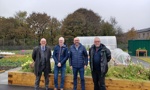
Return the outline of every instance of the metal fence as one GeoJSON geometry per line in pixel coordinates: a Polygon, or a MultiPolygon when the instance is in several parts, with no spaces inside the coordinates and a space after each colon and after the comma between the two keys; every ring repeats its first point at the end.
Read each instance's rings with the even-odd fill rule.
{"type": "Polygon", "coordinates": [[[40,44],[39,43],[37,40],[33,39],[10,39],[12,40],[4,39],[0,39],[0,50],[20,50],[33,49],[33,47],[34,47],[40,44]]]}
{"type": "MultiPolygon", "coordinates": [[[[34,48],[34,47],[39,45],[39,41],[35,39],[14,39],[8,40],[4,39],[0,39],[0,50],[30,50],[34,48]]],[[[54,47],[54,45],[50,45],[49,43],[51,42],[47,42],[47,43],[51,48],[52,50],[54,47]]]]}

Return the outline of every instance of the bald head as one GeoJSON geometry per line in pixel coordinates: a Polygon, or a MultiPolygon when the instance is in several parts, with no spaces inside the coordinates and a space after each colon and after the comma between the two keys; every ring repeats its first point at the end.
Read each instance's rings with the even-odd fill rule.
{"type": "Polygon", "coordinates": [[[41,46],[45,46],[46,44],[46,39],[44,38],[43,37],[40,41],[41,46]]]}
{"type": "Polygon", "coordinates": [[[99,37],[95,37],[94,40],[94,45],[97,47],[101,46],[100,45],[100,38],[99,37]]]}
{"type": "Polygon", "coordinates": [[[75,36],[74,41],[77,40],[79,41],[79,39],[80,38],[76,37],[75,36]]]}

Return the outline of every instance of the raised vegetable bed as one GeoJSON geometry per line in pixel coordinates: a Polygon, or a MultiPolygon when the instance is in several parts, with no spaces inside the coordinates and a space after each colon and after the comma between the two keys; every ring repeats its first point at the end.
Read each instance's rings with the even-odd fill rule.
{"type": "MultiPolygon", "coordinates": [[[[148,81],[142,81],[140,82],[128,80],[120,79],[106,79],[106,84],[107,90],[150,90],[150,82],[148,81]]],[[[33,73],[27,72],[23,72],[17,71],[15,72],[9,72],[8,75],[8,84],[11,85],[30,86],[34,86],[35,77],[33,73]]],[[[66,75],[65,84],[64,88],[66,89],[64,90],[72,90],[73,86],[73,76],[71,75],[66,75]]],[[[86,90],[93,90],[93,82],[91,76],[85,76],[85,84],[86,90]]],[[[52,74],[48,75],[50,76],[49,81],[50,79],[50,85],[49,83],[50,88],[54,88],[54,75],[52,74]]],[[[43,75],[40,82],[40,87],[44,87],[44,83],[45,83],[43,75]]],[[[78,76],[78,90],[80,90],[80,79],[78,76]]],[[[60,81],[60,76],[59,78],[59,83],[60,81]]]]}

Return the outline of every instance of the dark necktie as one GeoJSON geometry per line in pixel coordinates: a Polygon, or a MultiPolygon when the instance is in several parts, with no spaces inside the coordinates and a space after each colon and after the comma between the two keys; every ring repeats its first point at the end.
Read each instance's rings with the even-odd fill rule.
{"type": "Polygon", "coordinates": [[[42,51],[45,51],[45,47],[43,45],[42,47],[42,51]]]}

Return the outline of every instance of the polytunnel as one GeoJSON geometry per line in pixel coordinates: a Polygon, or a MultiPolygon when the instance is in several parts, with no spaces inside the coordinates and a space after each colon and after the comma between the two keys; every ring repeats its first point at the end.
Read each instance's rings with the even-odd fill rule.
{"type": "Polygon", "coordinates": [[[78,36],[79,39],[82,44],[87,48],[87,47],[91,47],[94,43],[94,39],[95,37],[99,37],[101,41],[101,43],[104,43],[102,44],[107,45],[105,46],[111,50],[111,51],[117,48],[117,44],[116,37],[114,36],[78,36]]]}
{"type": "Polygon", "coordinates": [[[115,48],[112,52],[112,58],[114,62],[115,60],[115,64],[118,65],[128,65],[131,59],[130,55],[127,53],[118,48],[116,50],[115,48]]]}

